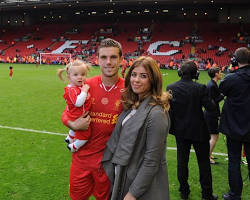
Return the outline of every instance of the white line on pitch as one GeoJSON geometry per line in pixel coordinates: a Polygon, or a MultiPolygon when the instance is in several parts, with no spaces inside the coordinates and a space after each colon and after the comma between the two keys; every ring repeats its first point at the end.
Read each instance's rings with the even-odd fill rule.
{"type": "Polygon", "coordinates": [[[42,134],[47,133],[45,134],[56,135],[65,136],[68,134],[58,133],[46,131],[36,130],[31,129],[27,129],[23,128],[15,127],[4,126],[0,125],[0,128],[2,128],[14,130],[25,131],[29,132],[42,133],[42,134]]]}
{"type": "MultiPolygon", "coordinates": [[[[37,133],[55,135],[65,136],[68,134],[58,133],[46,131],[36,130],[32,129],[28,129],[16,127],[12,127],[0,125],[0,128],[15,130],[24,131],[37,133]]],[[[227,156],[227,154],[223,153],[219,153],[213,152],[214,155],[225,156],[227,156]]],[[[168,150],[177,150],[177,148],[175,147],[167,147],[168,150]]],[[[194,150],[191,150],[191,152],[194,152],[194,150]]]]}
{"type": "MultiPolygon", "coordinates": [[[[218,153],[214,152],[211,154],[215,155],[224,156],[229,156],[227,154],[223,153],[218,153]]],[[[175,147],[167,147],[167,149],[172,150],[177,150],[177,148],[175,147]]],[[[196,152],[192,149],[189,151],[194,152],[196,152]]]]}

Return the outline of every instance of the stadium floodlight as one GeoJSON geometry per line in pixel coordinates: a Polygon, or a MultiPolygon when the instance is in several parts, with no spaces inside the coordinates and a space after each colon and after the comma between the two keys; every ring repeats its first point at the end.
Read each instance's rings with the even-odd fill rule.
{"type": "Polygon", "coordinates": [[[66,59],[68,63],[71,61],[71,54],[69,53],[40,53],[39,59],[39,63],[42,64],[51,64],[55,63],[60,64],[63,62],[65,64],[67,64],[63,61],[66,59]]]}

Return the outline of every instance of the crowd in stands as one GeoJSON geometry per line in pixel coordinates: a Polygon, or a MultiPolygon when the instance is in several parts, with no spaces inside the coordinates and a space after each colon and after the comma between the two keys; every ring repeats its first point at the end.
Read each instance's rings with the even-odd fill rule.
{"type": "MultiPolygon", "coordinates": [[[[237,45],[232,48],[228,47],[228,44],[225,45],[223,37],[218,36],[213,43],[207,40],[198,29],[197,24],[189,35],[182,38],[175,38],[180,41],[179,43],[179,51],[170,56],[160,56],[166,59],[156,59],[160,57],[152,55],[147,51],[148,46],[153,42],[152,37],[154,34],[154,22],[151,25],[139,26],[133,35],[128,35],[125,42],[131,44],[131,48],[125,48],[124,57],[127,66],[131,65],[132,61],[139,56],[151,56],[157,60],[161,68],[177,69],[180,65],[181,61],[188,58],[195,60],[199,69],[206,70],[213,66],[219,66],[224,70],[229,67],[230,59],[232,57],[232,53],[237,45]],[[185,46],[190,45],[189,53],[182,51],[185,46]]],[[[16,44],[25,41],[31,41],[33,35],[29,34],[22,36],[15,42],[9,38],[10,41],[6,41],[3,36],[0,39],[0,62],[15,63],[32,63],[55,64],[66,64],[70,61],[69,58],[59,58],[43,57],[40,62],[40,53],[52,52],[55,48],[56,44],[60,42],[64,42],[71,39],[70,34],[74,34],[80,37],[81,31],[79,27],[73,27],[72,30],[58,34],[58,37],[52,39],[53,43],[48,43],[48,46],[44,48],[40,48],[39,43],[26,45],[16,47],[16,44]],[[33,49],[28,52],[27,49],[33,49]],[[12,51],[7,51],[9,48],[12,51]],[[8,53],[13,52],[14,48],[14,53],[8,53]]],[[[70,53],[72,59],[79,58],[83,59],[97,66],[96,57],[97,48],[101,40],[107,37],[116,37],[120,40],[121,35],[127,32],[126,28],[122,29],[115,25],[113,26],[102,26],[92,33],[90,33],[90,37],[86,38],[87,43],[82,42],[82,40],[79,40],[78,44],[74,44],[77,48],[67,48],[61,53],[70,53]]],[[[232,43],[243,45],[250,46],[250,36],[246,31],[242,31],[232,36],[232,43]]],[[[39,38],[38,42],[43,43],[43,39],[38,35],[34,35],[33,40],[39,38]]],[[[153,50],[153,54],[161,51],[161,45],[158,48],[153,50]]],[[[4,29],[3,31],[3,35],[8,34],[8,30],[4,29]]],[[[36,31],[41,31],[42,27],[40,28],[36,28],[36,31]]],[[[173,47],[172,43],[170,46],[173,47]]]]}

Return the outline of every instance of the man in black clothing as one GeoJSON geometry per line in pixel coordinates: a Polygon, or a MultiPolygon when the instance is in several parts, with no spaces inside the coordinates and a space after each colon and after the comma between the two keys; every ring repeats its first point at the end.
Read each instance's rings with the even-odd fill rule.
{"type": "Polygon", "coordinates": [[[242,180],[240,162],[241,164],[241,158],[242,146],[244,143],[246,158],[247,158],[248,166],[249,178],[250,176],[250,105],[250,66],[249,62],[250,58],[250,54],[248,48],[242,47],[236,50],[234,54],[236,60],[238,64],[239,69],[234,72],[227,75],[221,82],[219,88],[226,97],[222,111],[221,118],[220,131],[227,136],[228,162],[228,177],[230,189],[228,193],[223,195],[224,200],[241,200],[241,196],[243,184],[242,180]]]}
{"type": "Polygon", "coordinates": [[[171,123],[170,134],[175,135],[177,147],[177,174],[180,185],[179,190],[182,199],[187,200],[190,192],[188,181],[188,164],[191,145],[193,145],[197,157],[200,174],[200,182],[202,190],[202,200],[216,200],[217,196],[213,195],[211,170],[209,156],[209,152],[210,148],[209,143],[210,136],[208,130],[204,117],[202,108],[204,107],[208,110],[212,111],[217,108],[214,103],[209,98],[206,86],[195,82],[193,79],[198,79],[198,73],[196,64],[192,60],[187,60],[182,63],[178,73],[181,78],[180,80],[168,86],[167,90],[171,91],[173,96],[171,103],[170,113],[171,123]]]}

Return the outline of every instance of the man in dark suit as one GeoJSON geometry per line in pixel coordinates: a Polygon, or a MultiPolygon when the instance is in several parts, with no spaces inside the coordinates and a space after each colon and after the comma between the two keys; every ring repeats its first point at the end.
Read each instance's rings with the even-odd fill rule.
{"type": "Polygon", "coordinates": [[[173,97],[171,101],[170,115],[171,121],[171,126],[170,133],[176,136],[177,152],[177,174],[180,185],[179,189],[182,200],[187,200],[190,192],[188,181],[188,164],[191,145],[193,145],[197,157],[200,174],[200,182],[202,190],[202,200],[216,200],[218,196],[213,195],[212,184],[212,179],[209,155],[210,148],[209,143],[210,136],[208,130],[204,117],[202,108],[204,107],[208,110],[212,111],[215,109],[215,105],[209,98],[206,86],[195,82],[193,79],[198,79],[198,73],[196,64],[192,60],[187,60],[182,63],[178,73],[181,78],[180,80],[168,86],[167,89],[172,92],[173,97]]]}
{"type": "Polygon", "coordinates": [[[234,54],[235,59],[238,64],[239,69],[233,73],[229,74],[224,78],[219,87],[221,91],[226,97],[222,111],[221,118],[220,131],[227,136],[228,162],[228,176],[230,189],[228,193],[223,195],[224,200],[241,200],[241,196],[243,184],[242,180],[240,162],[241,164],[241,158],[242,146],[244,143],[246,157],[248,162],[248,170],[250,176],[250,105],[250,66],[249,62],[250,58],[250,54],[248,48],[242,47],[236,50],[234,54]]]}

